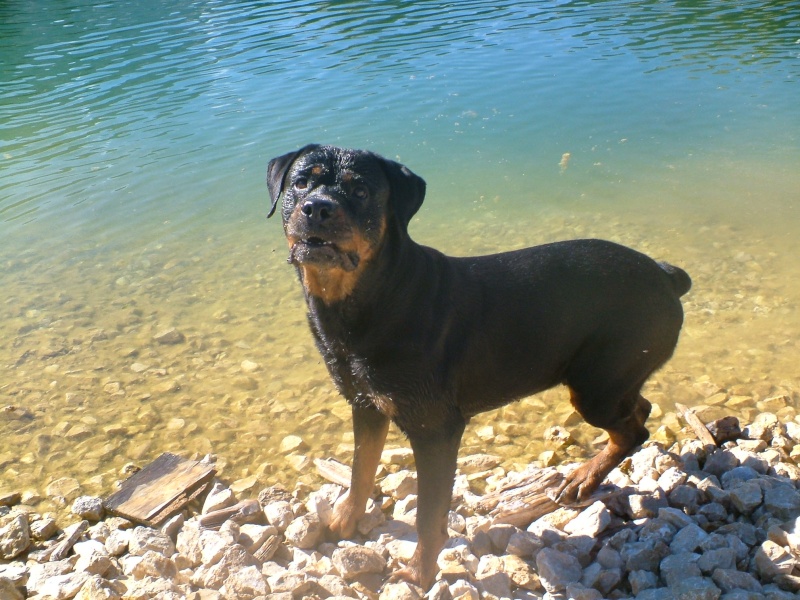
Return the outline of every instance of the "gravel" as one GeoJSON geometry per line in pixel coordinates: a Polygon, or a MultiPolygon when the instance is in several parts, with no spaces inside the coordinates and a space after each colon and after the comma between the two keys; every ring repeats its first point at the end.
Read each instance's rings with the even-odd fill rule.
{"type": "Polygon", "coordinates": [[[440,574],[431,591],[386,579],[413,554],[415,540],[416,476],[402,467],[379,482],[380,493],[359,524],[357,538],[334,543],[325,540],[325,526],[334,504],[346,489],[330,483],[313,490],[300,484],[293,493],[274,487],[259,492],[246,485],[248,496],[258,496],[261,508],[242,522],[227,521],[217,530],[201,528],[199,517],[246,499],[226,482],[218,481],[204,503],[173,518],[158,531],[103,514],[99,499],[78,495],[78,486],[67,480],[58,482],[58,492],[74,498],[73,513],[83,520],[60,531],[52,515],[36,514],[13,492],[5,495],[0,518],[0,599],[39,598],[43,600],[188,599],[193,600],[331,598],[399,599],[502,598],[682,600],[796,599],[800,591],[800,426],[765,412],[741,430],[746,437],[712,449],[690,439],[667,447],[650,441],[608,477],[620,491],[579,510],[561,509],[522,527],[496,522],[476,510],[480,495],[519,479],[519,473],[498,473],[498,464],[485,454],[461,458],[456,488],[475,492],[459,494],[449,520],[451,538],[439,558],[440,574]]]}

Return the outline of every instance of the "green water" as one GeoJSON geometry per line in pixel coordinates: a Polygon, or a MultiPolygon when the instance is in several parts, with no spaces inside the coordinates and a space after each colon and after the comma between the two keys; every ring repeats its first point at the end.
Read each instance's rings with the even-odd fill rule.
{"type": "MultiPolygon", "coordinates": [[[[373,149],[408,165],[428,181],[428,198],[409,229],[417,240],[454,254],[487,253],[560,239],[593,236],[611,238],[688,269],[694,279],[684,332],[675,359],[648,384],[647,395],[660,406],[649,426],[677,432],[674,401],[698,405],[703,415],[753,416],[770,396],[788,395],[783,417],[794,418],[800,403],[800,273],[797,262],[800,227],[800,9],[795,2],[288,2],[102,3],[48,1],[0,3],[0,410],[0,467],[0,486],[42,491],[54,477],[75,476],[89,493],[107,493],[127,462],[143,464],[163,451],[220,454],[229,480],[255,474],[265,483],[314,477],[301,456],[350,458],[349,410],[333,389],[306,329],[302,300],[278,221],[267,221],[266,164],[272,157],[312,141],[373,149]],[[278,449],[287,434],[302,435],[306,447],[288,459],[278,449]],[[179,345],[158,344],[153,336],[174,326],[186,337],[179,345]]],[[[507,467],[537,459],[545,426],[568,419],[569,407],[557,389],[482,417],[465,438],[464,453],[493,444],[507,467]]],[[[579,424],[574,457],[591,454],[597,431],[579,424]]],[[[395,432],[389,443],[405,444],[395,432]]]]}

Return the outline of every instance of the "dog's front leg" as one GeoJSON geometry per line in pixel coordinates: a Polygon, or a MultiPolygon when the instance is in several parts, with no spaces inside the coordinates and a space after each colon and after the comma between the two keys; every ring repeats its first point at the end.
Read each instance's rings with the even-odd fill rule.
{"type": "Polygon", "coordinates": [[[390,581],[406,580],[428,590],[432,585],[438,570],[437,559],[448,538],[447,525],[456,468],[458,450],[465,425],[462,421],[445,433],[429,435],[425,437],[409,436],[414,454],[418,478],[418,496],[416,525],[418,536],[418,543],[414,554],[407,567],[393,574],[390,581]]]}
{"type": "Polygon", "coordinates": [[[336,505],[329,529],[335,539],[350,538],[355,531],[358,519],[363,515],[367,501],[370,497],[374,488],[376,472],[389,428],[389,418],[373,407],[352,405],[354,437],[354,454],[350,490],[336,505]]]}

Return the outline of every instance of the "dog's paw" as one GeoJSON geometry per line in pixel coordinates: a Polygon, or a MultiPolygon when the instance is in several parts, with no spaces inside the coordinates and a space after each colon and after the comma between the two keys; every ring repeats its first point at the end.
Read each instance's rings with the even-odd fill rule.
{"type": "Polygon", "coordinates": [[[331,520],[327,528],[328,532],[327,537],[329,541],[337,541],[343,539],[347,539],[353,536],[356,530],[358,519],[362,516],[364,509],[358,509],[351,500],[348,493],[336,503],[331,520]]]}

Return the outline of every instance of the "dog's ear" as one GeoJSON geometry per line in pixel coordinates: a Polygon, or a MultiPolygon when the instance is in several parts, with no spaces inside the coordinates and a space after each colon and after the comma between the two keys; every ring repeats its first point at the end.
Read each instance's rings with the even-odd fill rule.
{"type": "Polygon", "coordinates": [[[382,157],[381,163],[390,185],[390,203],[397,218],[404,228],[406,227],[423,202],[426,190],[426,184],[424,180],[405,166],[382,157]]]}
{"type": "Polygon", "coordinates": [[[274,214],[281,194],[283,190],[285,177],[290,167],[298,157],[320,146],[317,144],[309,144],[298,150],[272,159],[268,164],[267,175],[267,181],[271,202],[271,206],[267,218],[269,218],[274,214]]]}

